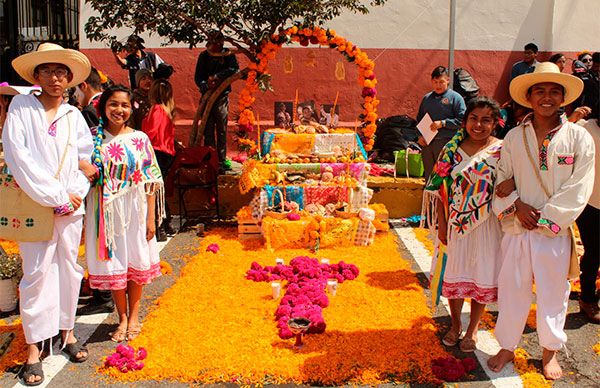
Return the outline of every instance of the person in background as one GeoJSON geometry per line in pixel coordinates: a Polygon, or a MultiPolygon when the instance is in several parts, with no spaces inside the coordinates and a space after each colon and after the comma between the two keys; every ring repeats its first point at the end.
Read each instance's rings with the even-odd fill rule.
{"type": "Polygon", "coordinates": [[[426,182],[431,172],[440,152],[447,142],[455,135],[456,131],[460,128],[466,108],[463,97],[458,93],[449,88],[449,81],[448,70],[442,66],[438,66],[431,72],[431,82],[433,90],[425,95],[422,100],[419,109],[417,117],[417,123],[428,113],[430,115],[432,122],[430,129],[437,133],[430,143],[426,144],[422,136],[419,136],[419,144],[423,147],[422,152],[424,168],[424,175],[426,182]]]}
{"type": "Polygon", "coordinates": [[[600,116],[598,113],[600,109],[596,109],[596,117],[588,120],[582,120],[577,123],[585,128],[589,132],[593,139],[595,144],[595,165],[594,182],[592,194],[586,206],[581,214],[576,221],[584,248],[584,254],[581,258],[580,265],[580,283],[581,289],[579,301],[580,312],[584,314],[591,323],[600,324],[600,313],[598,292],[596,284],[597,275],[600,267],[600,244],[597,237],[600,236],[600,116]]]}
{"type": "Polygon", "coordinates": [[[539,50],[537,45],[533,43],[529,43],[524,46],[523,60],[515,63],[512,68],[510,80],[511,80],[520,75],[529,73],[533,72],[535,67],[539,62],[536,60],[539,50]]]}
{"type": "MultiPolygon", "coordinates": [[[[158,79],[153,82],[149,94],[149,99],[151,107],[148,114],[142,121],[142,131],[148,135],[154,151],[162,175],[166,180],[175,155],[174,119],[175,113],[175,103],[173,97],[173,88],[169,81],[162,79],[158,79]]],[[[165,203],[166,218],[161,223],[157,217],[157,241],[166,241],[168,235],[173,235],[174,232],[170,225],[171,216],[168,204],[165,203]]]]}
{"type": "Polygon", "coordinates": [[[129,125],[136,130],[142,130],[142,124],[143,120],[147,115],[151,107],[148,95],[153,81],[152,72],[148,69],[141,69],[137,71],[135,76],[138,87],[134,90],[131,96],[132,113],[129,121],[129,125]]]}
{"type": "MultiPolygon", "coordinates": [[[[228,49],[224,48],[224,36],[222,32],[217,30],[212,30],[208,35],[206,50],[199,55],[195,72],[195,82],[200,90],[201,94],[205,94],[210,90],[216,89],[225,79],[238,72],[239,66],[235,54],[228,49]]],[[[228,96],[231,91],[231,86],[227,86],[214,102],[206,123],[203,136],[204,138],[204,145],[216,148],[218,155],[220,165],[219,170],[221,174],[231,169],[231,164],[226,158],[227,136],[227,127],[229,104],[229,100],[228,96]]]]}
{"type": "Polygon", "coordinates": [[[582,62],[585,66],[587,70],[591,70],[593,60],[592,59],[592,53],[588,51],[583,51],[579,53],[578,52],[577,59],[578,61],[582,62]]]}
{"type": "Polygon", "coordinates": [[[112,51],[116,61],[123,69],[127,69],[129,73],[130,86],[131,90],[135,90],[137,86],[136,79],[136,74],[139,69],[147,69],[153,72],[158,68],[159,64],[164,62],[156,53],[149,51],[145,51],[144,39],[134,34],[128,37],[127,43],[124,49],[128,54],[124,59],[119,55],[120,45],[113,46],[112,51]]]}
{"type": "MultiPolygon", "coordinates": [[[[587,71],[575,74],[578,77],[583,81],[584,85],[583,93],[581,95],[572,105],[573,108],[583,107],[587,107],[591,108],[591,117],[597,117],[598,104],[600,97],[600,52],[596,52],[590,55],[592,61],[591,66],[587,71]]],[[[581,116],[576,119],[582,118],[585,116],[581,116]]]]}
{"type": "Polygon", "coordinates": [[[554,63],[558,66],[560,71],[563,72],[564,69],[566,65],[567,60],[564,54],[560,53],[556,53],[551,56],[548,61],[554,63]]]}
{"type": "Polygon", "coordinates": [[[96,108],[98,100],[102,92],[102,86],[100,76],[96,68],[92,67],[90,74],[85,81],[75,87],[75,97],[82,108],[82,114],[87,123],[90,128],[98,126],[99,120],[96,108]]]}

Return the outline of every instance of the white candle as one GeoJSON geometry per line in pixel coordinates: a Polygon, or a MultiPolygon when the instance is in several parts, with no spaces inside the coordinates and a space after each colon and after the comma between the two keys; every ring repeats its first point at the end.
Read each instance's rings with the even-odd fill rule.
{"type": "Polygon", "coordinates": [[[330,260],[326,258],[322,258],[321,261],[322,264],[330,264],[330,260]]]}
{"type": "Polygon", "coordinates": [[[281,289],[281,283],[276,281],[272,282],[271,281],[272,291],[272,295],[273,299],[277,299],[280,297],[281,289]]]}
{"type": "Polygon", "coordinates": [[[338,284],[337,280],[333,279],[329,279],[327,282],[327,288],[328,292],[331,296],[335,296],[337,291],[338,285],[338,284]]]}

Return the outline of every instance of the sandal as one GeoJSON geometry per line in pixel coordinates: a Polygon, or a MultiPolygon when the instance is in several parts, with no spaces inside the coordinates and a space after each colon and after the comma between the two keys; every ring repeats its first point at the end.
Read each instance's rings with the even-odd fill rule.
{"type": "Polygon", "coordinates": [[[467,353],[473,352],[477,349],[476,344],[476,340],[469,338],[464,338],[460,343],[459,347],[462,352],[467,353]]]}
{"type": "Polygon", "coordinates": [[[442,340],[442,343],[447,346],[455,346],[459,342],[461,334],[461,331],[455,332],[451,330],[446,333],[442,340]]]}
{"type": "Polygon", "coordinates": [[[127,341],[131,341],[138,337],[140,335],[141,331],[142,325],[139,325],[135,326],[129,326],[126,333],[127,338],[127,341]]]}
{"type": "Polygon", "coordinates": [[[62,351],[69,355],[69,361],[76,363],[80,363],[84,362],[88,359],[89,355],[88,349],[78,341],[77,342],[65,345],[62,351]],[[77,357],[77,353],[82,353],[84,352],[87,354],[84,356],[77,357]]]}
{"type": "Polygon", "coordinates": [[[118,343],[125,341],[127,338],[127,329],[120,327],[119,327],[114,331],[109,333],[110,337],[111,335],[111,340],[118,343]]]}
{"type": "Polygon", "coordinates": [[[32,364],[24,364],[24,368],[22,374],[23,384],[27,386],[38,386],[44,382],[44,375],[41,360],[36,363],[32,364]],[[40,377],[40,380],[32,382],[28,380],[33,376],[34,377],[36,376],[40,377]]]}

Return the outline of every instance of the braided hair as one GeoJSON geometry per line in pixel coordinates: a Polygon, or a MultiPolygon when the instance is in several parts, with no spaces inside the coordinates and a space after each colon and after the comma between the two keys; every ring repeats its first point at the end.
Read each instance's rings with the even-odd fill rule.
{"type": "Polygon", "coordinates": [[[108,121],[106,114],[106,105],[110,97],[117,92],[123,92],[131,96],[131,90],[122,85],[114,85],[105,90],[100,97],[97,107],[97,113],[99,117],[99,124],[96,129],[96,133],[94,139],[94,147],[92,155],[92,164],[99,170],[99,176],[96,182],[97,185],[102,186],[105,182],[105,177],[103,169],[103,164],[101,150],[102,152],[102,143],[105,137],[104,127],[108,121]]]}

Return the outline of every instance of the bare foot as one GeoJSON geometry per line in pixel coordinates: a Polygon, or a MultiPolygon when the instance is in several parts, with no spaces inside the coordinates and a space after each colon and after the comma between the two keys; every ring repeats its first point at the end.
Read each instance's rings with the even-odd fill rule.
{"type": "Polygon", "coordinates": [[[560,366],[557,359],[556,355],[557,351],[554,351],[543,348],[543,358],[542,356],[543,373],[546,378],[550,380],[556,380],[561,378],[563,374],[560,366]]]}
{"type": "Polygon", "coordinates": [[[496,355],[487,360],[487,365],[492,371],[497,373],[501,371],[507,363],[511,362],[514,358],[514,352],[505,349],[501,349],[496,355]]]}

